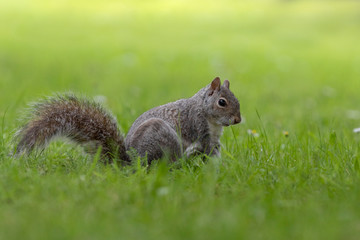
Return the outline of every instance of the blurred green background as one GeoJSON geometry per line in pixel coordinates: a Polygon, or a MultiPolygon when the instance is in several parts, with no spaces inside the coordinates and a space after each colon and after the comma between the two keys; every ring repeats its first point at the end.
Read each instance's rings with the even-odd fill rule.
{"type": "MultiPolygon", "coordinates": [[[[0,11],[0,114],[4,115],[4,109],[9,108],[7,116],[11,123],[16,116],[16,110],[21,109],[28,102],[45,95],[69,90],[93,96],[100,95],[106,96],[112,110],[126,120],[120,123],[127,129],[132,121],[141,113],[151,107],[183,97],[188,97],[207,84],[216,76],[230,80],[232,89],[240,100],[244,117],[252,123],[256,118],[256,108],[265,121],[271,121],[270,125],[295,130],[297,123],[304,124],[315,120],[325,124],[337,120],[342,124],[350,122],[346,117],[347,110],[359,110],[360,68],[360,18],[358,1],[185,1],[178,0],[168,1],[8,1],[1,0],[0,11]]],[[[356,127],[352,121],[348,127],[356,127]]]]}
{"type": "Polygon", "coordinates": [[[191,239],[352,239],[356,239],[360,232],[360,177],[360,135],[353,132],[360,124],[360,1],[292,1],[136,0],[113,1],[107,0],[47,0],[0,0],[0,115],[1,119],[0,158],[0,215],[4,216],[0,222],[0,238],[59,239],[116,239],[120,236],[126,239],[191,239]],[[106,100],[104,104],[116,115],[121,129],[126,133],[137,116],[152,107],[192,95],[217,76],[230,80],[230,87],[240,101],[242,114],[245,120],[242,124],[226,129],[222,138],[223,159],[203,165],[197,162],[172,170],[162,165],[149,172],[145,169],[114,169],[110,166],[95,165],[81,152],[67,145],[55,144],[41,155],[19,160],[9,156],[13,147],[12,136],[28,103],[56,92],[70,91],[106,100]],[[248,134],[250,128],[261,135],[257,138],[248,134]],[[284,138],[284,130],[289,132],[288,138],[284,138]]]}

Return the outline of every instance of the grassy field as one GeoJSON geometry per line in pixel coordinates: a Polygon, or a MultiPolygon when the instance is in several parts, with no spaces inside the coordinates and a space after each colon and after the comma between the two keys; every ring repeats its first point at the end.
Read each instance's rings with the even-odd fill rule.
{"type": "Polygon", "coordinates": [[[360,1],[174,1],[157,0],[153,1],[42,1],[0,0],[0,239],[357,239],[360,235],[360,135],[353,132],[360,124],[360,1]],[[10,156],[14,147],[12,135],[21,122],[20,118],[29,103],[54,92],[71,91],[88,96],[106,98],[104,105],[116,115],[121,129],[125,134],[137,116],[151,107],[181,98],[189,97],[212,80],[216,76],[230,80],[232,90],[240,101],[244,124],[227,128],[222,138],[222,159],[210,159],[204,164],[200,159],[180,160],[174,164],[159,162],[148,169],[135,162],[133,166],[103,165],[94,161],[79,148],[59,141],[52,143],[44,152],[19,159],[10,156]]]}

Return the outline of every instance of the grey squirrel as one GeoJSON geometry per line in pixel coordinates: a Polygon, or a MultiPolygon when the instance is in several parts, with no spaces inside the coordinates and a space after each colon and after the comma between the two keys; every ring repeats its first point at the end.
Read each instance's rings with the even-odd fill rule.
{"type": "Polygon", "coordinates": [[[238,100],[229,89],[230,82],[226,79],[222,85],[219,77],[216,77],[210,84],[200,90],[191,98],[183,99],[150,109],[138,117],[132,125],[125,139],[120,132],[115,118],[99,104],[91,100],[79,98],[72,94],[59,95],[39,102],[33,107],[30,118],[27,123],[18,130],[16,135],[18,140],[16,154],[29,153],[36,148],[43,148],[55,137],[60,136],[65,137],[79,144],[84,145],[87,152],[94,154],[101,148],[101,158],[106,160],[119,159],[126,162],[132,161],[129,152],[133,148],[140,157],[147,157],[148,162],[161,158],[168,154],[171,160],[175,160],[183,155],[190,156],[198,153],[202,153],[212,156],[220,156],[220,137],[224,126],[241,123],[240,108],[238,100]]]}

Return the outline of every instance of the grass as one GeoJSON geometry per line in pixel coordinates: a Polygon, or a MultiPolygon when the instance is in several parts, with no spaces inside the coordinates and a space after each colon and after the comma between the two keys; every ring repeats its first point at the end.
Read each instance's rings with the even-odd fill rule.
{"type": "Polygon", "coordinates": [[[351,130],[360,126],[360,58],[359,3],[355,1],[221,1],[91,1],[14,1],[0,1],[0,216],[0,239],[271,239],[357,239],[360,233],[360,136],[351,130]],[[93,97],[106,96],[105,104],[117,117],[121,129],[125,134],[137,116],[151,107],[192,95],[216,76],[230,79],[231,88],[240,101],[244,124],[225,129],[222,139],[222,159],[210,159],[205,163],[196,158],[189,161],[180,160],[175,164],[159,162],[147,169],[136,162],[131,166],[103,165],[94,161],[79,148],[59,141],[51,144],[44,152],[19,159],[10,156],[14,145],[12,135],[21,122],[19,118],[28,103],[42,96],[69,90],[93,97]],[[258,135],[249,134],[247,130],[255,130],[258,135]]]}

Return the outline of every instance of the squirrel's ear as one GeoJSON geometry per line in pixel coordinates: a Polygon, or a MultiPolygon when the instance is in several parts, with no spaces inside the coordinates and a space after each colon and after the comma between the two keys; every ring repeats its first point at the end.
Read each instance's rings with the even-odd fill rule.
{"type": "Polygon", "coordinates": [[[212,94],[216,91],[219,91],[220,90],[221,82],[219,77],[216,77],[211,83],[209,90],[209,96],[214,95],[212,94]]]}
{"type": "Polygon", "coordinates": [[[223,84],[224,87],[228,89],[229,89],[230,84],[228,80],[225,80],[223,84]]]}
{"type": "Polygon", "coordinates": [[[211,83],[211,90],[215,91],[216,90],[220,90],[220,88],[221,82],[219,77],[216,77],[211,83]]]}

